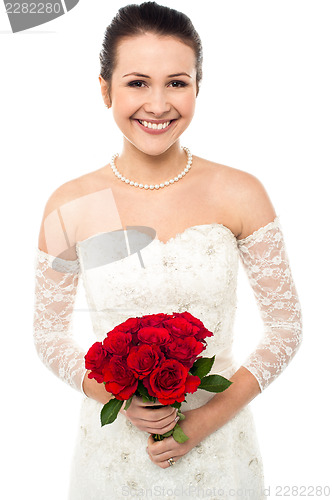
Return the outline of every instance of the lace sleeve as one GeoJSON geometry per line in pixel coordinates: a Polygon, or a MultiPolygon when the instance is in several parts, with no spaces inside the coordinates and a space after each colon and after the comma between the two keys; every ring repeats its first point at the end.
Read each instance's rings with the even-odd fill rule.
{"type": "Polygon", "coordinates": [[[286,367],[297,351],[302,341],[302,321],[301,308],[291,272],[279,219],[277,216],[276,219],[242,240],[238,240],[238,246],[240,257],[252,288],[259,308],[264,325],[264,334],[258,346],[249,356],[242,365],[250,371],[258,381],[261,391],[267,387],[286,367]]]}
{"type": "Polygon", "coordinates": [[[42,361],[54,374],[74,388],[84,393],[82,385],[85,372],[85,354],[72,337],[72,316],[80,272],[78,259],[73,261],[65,260],[49,255],[38,248],[35,265],[35,296],[33,330],[33,336],[36,349],[42,361]]]}

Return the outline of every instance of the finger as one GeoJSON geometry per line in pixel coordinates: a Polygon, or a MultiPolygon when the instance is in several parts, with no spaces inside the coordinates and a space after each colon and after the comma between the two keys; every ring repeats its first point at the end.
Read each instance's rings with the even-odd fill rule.
{"type": "Polygon", "coordinates": [[[164,420],[165,419],[169,419],[169,422],[170,421],[175,418],[177,414],[177,410],[176,408],[168,407],[162,407],[164,408],[156,409],[146,409],[146,416],[148,420],[155,421],[155,422],[164,420]]]}
{"type": "Polygon", "coordinates": [[[159,406],[162,404],[158,401],[154,402],[150,401],[143,401],[143,399],[142,397],[134,396],[133,401],[135,398],[135,401],[138,405],[143,406],[159,406]]]}
{"type": "Polygon", "coordinates": [[[153,437],[154,436],[150,435],[148,441],[148,447],[147,447],[150,454],[154,457],[161,457],[165,460],[165,454],[170,453],[177,454],[176,447],[176,443],[173,439],[169,438],[171,437],[165,438],[161,441],[154,441],[153,437]]]}
{"type": "Polygon", "coordinates": [[[165,465],[167,464],[168,467],[172,467],[174,464],[175,463],[177,462],[179,458],[180,458],[182,457],[178,457],[173,456],[168,458],[170,459],[170,458],[172,459],[172,463],[169,463],[167,458],[166,460],[165,463],[166,461],[165,465]]]}
{"type": "Polygon", "coordinates": [[[171,421],[170,423],[163,426],[159,426],[152,423],[146,427],[147,432],[149,432],[155,434],[164,434],[172,430],[178,422],[179,418],[177,417],[176,419],[171,421]]]}
{"type": "Polygon", "coordinates": [[[135,409],[133,413],[129,412],[128,414],[136,424],[137,423],[140,425],[152,425],[159,429],[163,428],[170,425],[171,423],[175,421],[176,416],[176,412],[174,408],[169,414],[168,409],[166,415],[164,409],[156,410],[152,410],[145,408],[140,407],[135,409]]]}
{"type": "Polygon", "coordinates": [[[172,419],[164,419],[161,421],[153,422],[155,421],[149,421],[145,422],[146,427],[150,430],[147,431],[150,432],[162,434],[169,431],[173,429],[178,422],[179,419],[175,419],[171,418],[172,419]]]}
{"type": "Polygon", "coordinates": [[[153,453],[157,455],[158,454],[162,453],[168,450],[169,448],[168,438],[164,438],[163,440],[159,441],[155,441],[153,437],[155,433],[151,433],[153,434],[150,434],[147,442],[149,451],[153,451],[153,453]]]}
{"type": "Polygon", "coordinates": [[[155,453],[155,449],[151,451],[151,448],[147,448],[147,452],[152,462],[153,462],[163,468],[167,467],[172,466],[168,461],[171,457],[172,458],[174,462],[175,462],[181,458],[181,455],[176,455],[176,450],[172,449],[170,449],[161,453],[155,453]]]}
{"type": "Polygon", "coordinates": [[[148,442],[148,448],[152,446],[156,443],[159,443],[153,439],[153,433],[149,435],[148,442]]]}

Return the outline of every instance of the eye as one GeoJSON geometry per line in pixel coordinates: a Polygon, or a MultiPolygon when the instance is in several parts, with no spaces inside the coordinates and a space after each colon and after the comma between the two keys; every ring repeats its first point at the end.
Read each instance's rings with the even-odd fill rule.
{"type": "Polygon", "coordinates": [[[175,88],[179,88],[187,86],[188,84],[182,81],[172,81],[171,84],[172,87],[175,88]]]}
{"type": "Polygon", "coordinates": [[[140,86],[145,84],[145,82],[141,81],[133,81],[128,83],[128,86],[136,88],[143,88],[140,86]]]}

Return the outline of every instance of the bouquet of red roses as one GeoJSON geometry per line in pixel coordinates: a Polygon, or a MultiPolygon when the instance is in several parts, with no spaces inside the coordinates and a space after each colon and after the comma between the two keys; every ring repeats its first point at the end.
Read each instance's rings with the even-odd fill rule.
{"type": "MultiPolygon", "coordinates": [[[[111,330],[103,341],[94,343],[85,356],[85,368],[92,371],[87,376],[105,384],[105,389],[115,396],[101,409],[101,425],[112,423],[116,418],[125,400],[126,400],[125,410],[127,410],[134,395],[141,397],[146,401],[159,402],[163,405],[168,405],[178,408],[179,422],[186,417],[180,412],[181,405],[187,394],[196,392],[198,388],[213,392],[222,392],[233,383],[219,375],[208,375],[216,357],[206,358],[199,356],[207,344],[204,338],[213,336],[213,333],[206,329],[201,321],[186,311],[181,313],[148,315],[128,319],[111,330]]],[[[180,444],[188,439],[177,422],[173,429],[167,433],[153,436],[155,440],[160,440],[171,435],[180,444]]]]}

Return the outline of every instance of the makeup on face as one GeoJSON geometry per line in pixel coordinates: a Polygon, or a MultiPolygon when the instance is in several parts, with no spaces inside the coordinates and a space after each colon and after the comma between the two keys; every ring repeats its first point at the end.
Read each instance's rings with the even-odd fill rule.
{"type": "Polygon", "coordinates": [[[112,85],[111,89],[113,114],[115,121],[126,139],[139,150],[149,154],[156,154],[156,150],[166,151],[168,142],[170,147],[181,135],[189,125],[193,117],[196,103],[196,79],[195,56],[192,48],[184,44],[177,39],[168,37],[158,37],[150,33],[124,40],[119,45],[117,51],[117,64],[112,77],[112,85]]]}

